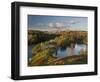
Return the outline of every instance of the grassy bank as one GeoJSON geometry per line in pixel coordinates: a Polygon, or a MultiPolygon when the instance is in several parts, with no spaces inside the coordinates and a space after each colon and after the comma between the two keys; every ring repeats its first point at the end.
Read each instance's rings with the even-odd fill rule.
{"type": "MultiPolygon", "coordinates": [[[[29,31],[28,34],[28,45],[30,45],[35,44],[35,45],[32,50],[33,54],[32,58],[30,58],[32,59],[28,61],[28,66],[42,66],[46,65],[44,66],[49,65],[64,65],[79,64],[86,64],[87,62],[87,51],[85,52],[83,52],[79,55],[74,55],[67,57],[59,59],[60,58],[55,57],[52,55],[59,47],[64,48],[67,46],[72,46],[72,44],[77,44],[75,43],[82,44],[86,44],[87,46],[87,32],[85,31],[66,31],[51,33],[53,32],[49,32],[33,31],[29,31]]],[[[74,48],[74,45],[73,46],[74,48]]]]}

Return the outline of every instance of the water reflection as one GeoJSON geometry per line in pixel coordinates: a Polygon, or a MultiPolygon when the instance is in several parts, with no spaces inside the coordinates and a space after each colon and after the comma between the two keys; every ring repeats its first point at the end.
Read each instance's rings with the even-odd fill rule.
{"type": "MultiPolygon", "coordinates": [[[[84,52],[86,51],[86,47],[88,47],[84,44],[72,44],[68,47],[59,47],[53,54],[54,58],[55,57],[61,58],[74,55],[79,55],[84,52]]],[[[28,59],[30,60],[32,57],[32,49],[34,45],[30,46],[28,48],[28,59]]]]}
{"type": "Polygon", "coordinates": [[[72,44],[68,47],[64,48],[58,48],[53,55],[54,56],[60,58],[61,58],[74,55],[79,55],[84,52],[86,51],[86,45],[82,44],[72,44]]]}

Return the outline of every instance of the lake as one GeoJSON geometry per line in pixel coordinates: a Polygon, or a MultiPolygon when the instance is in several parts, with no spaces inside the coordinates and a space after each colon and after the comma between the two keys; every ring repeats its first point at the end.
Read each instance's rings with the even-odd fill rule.
{"type": "MultiPolygon", "coordinates": [[[[74,47],[70,47],[72,46],[64,48],[62,49],[63,48],[58,48],[53,54],[54,57],[63,58],[69,56],[76,55],[80,55],[81,53],[86,51],[86,47],[88,47],[84,44],[74,44],[74,47]]],[[[31,59],[32,55],[32,47],[34,46],[28,46],[28,59],[31,59]]]]}

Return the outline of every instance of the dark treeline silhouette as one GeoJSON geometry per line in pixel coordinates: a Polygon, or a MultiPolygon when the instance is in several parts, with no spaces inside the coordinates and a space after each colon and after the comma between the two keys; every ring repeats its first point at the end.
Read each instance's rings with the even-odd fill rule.
{"type": "Polygon", "coordinates": [[[50,34],[46,32],[39,31],[35,31],[29,30],[28,33],[28,45],[36,44],[42,42],[47,41],[53,39],[58,36],[60,35],[57,34],[51,34],[50,32],[50,34]]]}

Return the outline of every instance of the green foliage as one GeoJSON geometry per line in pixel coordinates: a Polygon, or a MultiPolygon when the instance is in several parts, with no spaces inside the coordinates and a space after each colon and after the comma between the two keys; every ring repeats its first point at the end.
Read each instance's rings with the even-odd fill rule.
{"type": "Polygon", "coordinates": [[[41,44],[38,44],[34,46],[32,50],[33,52],[37,52],[41,51],[42,47],[41,49],[41,44]]]}
{"type": "Polygon", "coordinates": [[[28,33],[28,43],[29,45],[36,44],[41,42],[48,41],[55,38],[56,37],[60,35],[55,34],[50,34],[46,32],[39,31],[35,31],[29,30],[28,33]]]}
{"type": "Polygon", "coordinates": [[[54,51],[53,49],[47,49],[39,52],[34,56],[33,56],[30,64],[33,65],[36,63],[38,63],[38,61],[42,61],[47,59],[54,51]]]}
{"type": "Polygon", "coordinates": [[[67,46],[71,46],[71,44],[77,44],[75,43],[82,44],[86,44],[87,46],[87,32],[83,31],[65,31],[58,33],[50,33],[38,31],[29,31],[28,34],[28,44],[30,45],[35,44],[32,50],[32,53],[33,51],[35,55],[32,58],[30,62],[29,60],[29,64],[30,66],[41,65],[53,65],[58,64],[56,65],[61,64],[74,64],[87,63],[87,52],[85,53],[84,52],[80,53],[81,55],[82,56],[72,57],[59,61],[50,63],[52,61],[54,61],[58,59],[52,56],[54,55],[52,55],[56,50],[56,49],[60,47],[63,48],[67,46]],[[85,56],[83,55],[85,54],[85,56]]]}

